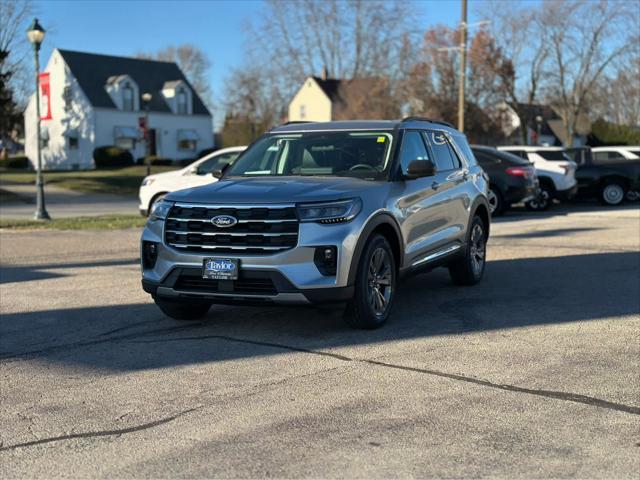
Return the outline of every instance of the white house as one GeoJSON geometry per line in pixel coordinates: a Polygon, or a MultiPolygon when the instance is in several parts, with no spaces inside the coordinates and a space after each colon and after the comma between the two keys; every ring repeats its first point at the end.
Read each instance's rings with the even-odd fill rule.
{"type": "MultiPolygon", "coordinates": [[[[192,158],[201,150],[214,146],[212,117],[208,109],[175,63],[95,54],[56,49],[52,53],[45,70],[50,76],[50,103],[51,119],[41,121],[43,169],[94,169],[93,152],[96,147],[115,145],[130,150],[134,159],[145,156],[145,144],[138,120],[146,114],[141,95],[149,93],[153,96],[149,104],[149,132],[151,154],[176,160],[192,158]]],[[[25,153],[35,166],[37,139],[36,130],[35,95],[32,95],[25,112],[25,153]]]]}

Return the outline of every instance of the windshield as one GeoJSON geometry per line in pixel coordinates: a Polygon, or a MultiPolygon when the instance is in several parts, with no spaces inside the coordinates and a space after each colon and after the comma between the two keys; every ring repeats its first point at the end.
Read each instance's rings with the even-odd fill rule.
{"type": "Polygon", "coordinates": [[[393,136],[391,132],[369,131],[341,131],[337,132],[309,132],[290,134],[273,134],[262,137],[247,150],[229,170],[229,176],[328,176],[355,177],[370,180],[380,180],[385,178],[385,172],[388,166],[393,136]]]}

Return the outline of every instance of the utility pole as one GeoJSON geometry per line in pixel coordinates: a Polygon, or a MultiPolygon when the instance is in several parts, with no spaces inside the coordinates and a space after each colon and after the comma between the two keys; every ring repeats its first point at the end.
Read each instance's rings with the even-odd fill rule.
{"type": "Polygon", "coordinates": [[[467,36],[467,0],[462,0],[462,17],[460,27],[460,34],[461,38],[460,47],[460,74],[459,87],[458,110],[458,131],[464,132],[465,93],[466,73],[467,36]]]}

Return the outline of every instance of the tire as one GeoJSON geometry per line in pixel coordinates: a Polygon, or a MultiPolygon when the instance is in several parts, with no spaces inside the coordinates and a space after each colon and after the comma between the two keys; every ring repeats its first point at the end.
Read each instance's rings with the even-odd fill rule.
{"type": "Polygon", "coordinates": [[[147,211],[147,215],[148,217],[151,213],[155,204],[161,201],[165,198],[168,193],[166,192],[164,193],[160,193],[153,197],[149,204],[149,207],[147,211]]]}
{"type": "Polygon", "coordinates": [[[611,206],[615,206],[619,205],[623,202],[625,198],[626,192],[625,186],[619,181],[615,180],[609,180],[604,186],[601,190],[600,195],[600,200],[604,205],[611,206]]]}
{"type": "Polygon", "coordinates": [[[489,190],[488,196],[488,200],[491,216],[499,216],[503,214],[506,210],[506,205],[503,198],[501,193],[497,187],[491,186],[489,190]]]}
{"type": "Polygon", "coordinates": [[[211,307],[211,303],[209,302],[197,300],[174,300],[155,298],[153,299],[156,304],[164,314],[176,320],[185,321],[190,321],[197,320],[205,316],[211,307]]]}
{"type": "Polygon", "coordinates": [[[477,284],[482,278],[486,263],[486,227],[480,216],[475,216],[472,222],[468,233],[466,249],[463,256],[452,262],[449,266],[449,271],[452,281],[455,285],[468,286],[477,284]]]}
{"type": "Polygon", "coordinates": [[[368,242],[359,261],[358,270],[355,282],[355,290],[353,299],[348,304],[345,317],[346,323],[353,328],[360,329],[373,329],[381,327],[387,320],[393,305],[397,283],[397,271],[395,259],[389,242],[381,235],[375,234],[368,242]]]}
{"type": "Polygon", "coordinates": [[[544,211],[549,209],[552,203],[553,199],[553,192],[543,186],[541,186],[537,197],[536,198],[525,203],[526,208],[531,211],[544,211]]]}

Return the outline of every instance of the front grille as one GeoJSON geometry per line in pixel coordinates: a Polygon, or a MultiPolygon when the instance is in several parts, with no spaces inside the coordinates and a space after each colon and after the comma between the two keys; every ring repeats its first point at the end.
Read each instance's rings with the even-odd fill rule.
{"type": "Polygon", "coordinates": [[[297,245],[299,225],[294,205],[265,207],[237,206],[232,207],[187,205],[176,204],[170,211],[165,222],[165,242],[172,247],[188,252],[258,254],[273,253],[290,249],[297,245]],[[221,215],[228,215],[237,219],[238,223],[230,227],[222,228],[213,224],[210,219],[221,215]]]}
{"type": "Polygon", "coordinates": [[[241,294],[250,295],[276,295],[278,292],[271,278],[240,278],[234,281],[221,281],[201,278],[196,276],[185,275],[181,275],[176,282],[173,288],[177,290],[207,293],[241,294]]]}

